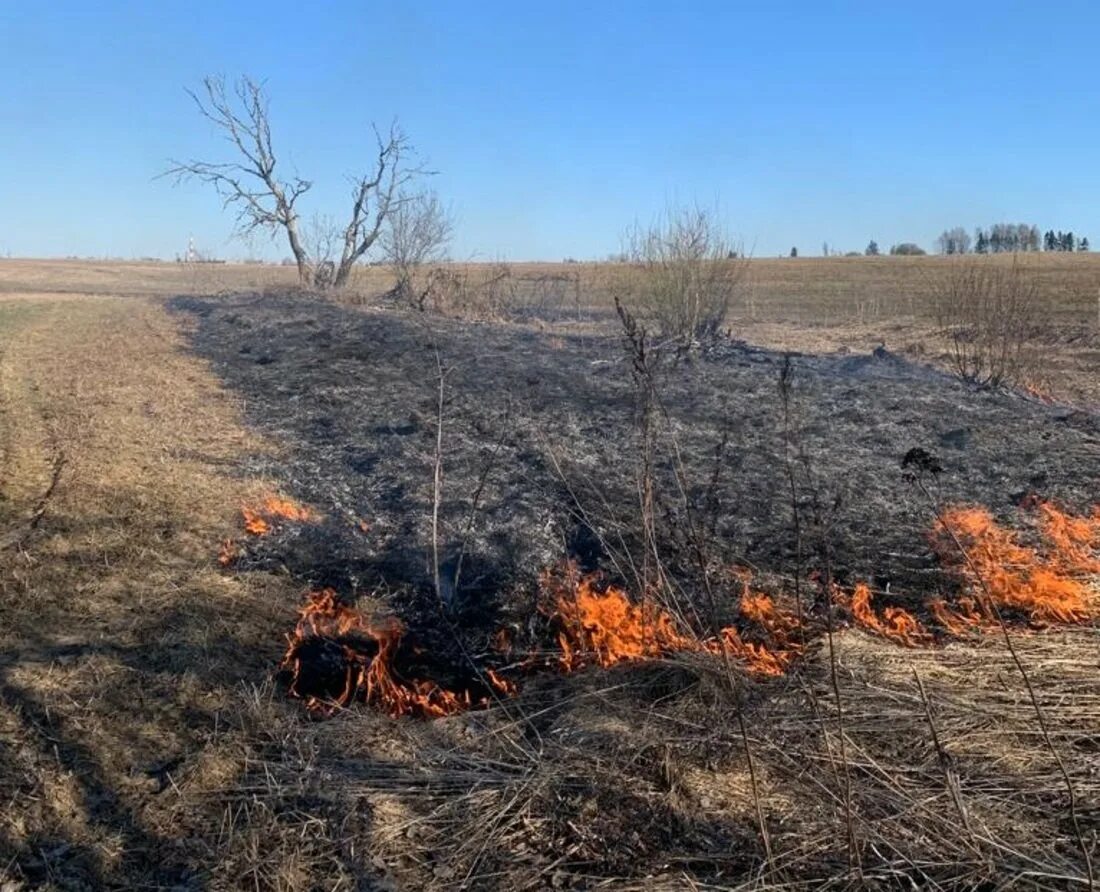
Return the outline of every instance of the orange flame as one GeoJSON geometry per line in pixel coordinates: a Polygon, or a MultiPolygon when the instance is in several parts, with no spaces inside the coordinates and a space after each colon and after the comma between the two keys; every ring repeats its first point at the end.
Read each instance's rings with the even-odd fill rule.
{"type": "Polygon", "coordinates": [[[518,691],[518,686],[513,682],[505,678],[491,668],[485,668],[485,674],[488,681],[497,692],[507,696],[514,696],[518,691]]]}
{"type": "Polygon", "coordinates": [[[985,623],[974,598],[964,597],[959,598],[955,607],[950,606],[943,598],[936,597],[928,600],[927,607],[932,615],[943,629],[950,635],[956,637],[962,637],[981,630],[985,623]]]}
{"type": "Polygon", "coordinates": [[[850,600],[849,608],[853,618],[858,624],[895,642],[907,646],[915,646],[930,643],[932,638],[913,614],[899,607],[886,607],[879,616],[872,606],[873,594],[868,584],[860,581],[855,587],[850,600]]]}
{"type": "Polygon", "coordinates": [[[592,576],[579,577],[574,567],[566,567],[567,580],[559,580],[554,573],[543,574],[544,587],[554,589],[556,596],[556,614],[561,628],[557,637],[562,650],[561,664],[564,669],[571,670],[591,661],[605,668],[624,661],[658,657],[671,651],[688,649],[688,640],[678,632],[670,615],[651,603],[632,604],[624,591],[611,586],[601,593],[595,586],[597,579],[592,576]]]}
{"type": "Polygon", "coordinates": [[[743,586],[740,601],[740,613],[748,631],[766,638],[770,644],[762,644],[745,641],[737,627],[732,626],[721,629],[718,638],[704,641],[704,648],[711,653],[725,653],[745,663],[752,674],[777,676],[784,674],[794,658],[803,652],[804,631],[796,614],[779,608],[770,596],[750,591],[748,575],[741,574],[743,586]]]}
{"type": "MultiPolygon", "coordinates": [[[[320,515],[312,509],[286,498],[272,495],[267,497],[257,506],[241,506],[241,512],[244,530],[254,536],[264,536],[270,533],[278,521],[314,522],[320,519],[320,515]]],[[[241,555],[242,548],[231,538],[227,538],[222,543],[218,556],[218,561],[221,566],[228,567],[241,555]]]]}
{"type": "Polygon", "coordinates": [[[362,679],[362,688],[366,702],[376,705],[392,716],[417,715],[428,717],[441,717],[464,711],[472,705],[468,692],[456,693],[427,680],[405,680],[398,675],[393,666],[393,659],[404,631],[402,624],[394,618],[381,627],[370,627],[369,632],[379,644],[379,652],[367,667],[362,679]]]}
{"type": "MultiPolygon", "coordinates": [[[[1097,597],[1088,587],[1100,572],[1100,508],[1083,517],[1066,513],[1048,503],[1033,503],[1032,546],[1023,541],[1025,535],[998,525],[986,508],[961,506],[944,512],[933,529],[933,543],[943,563],[958,572],[968,591],[949,602],[940,597],[927,598],[928,626],[901,606],[876,607],[874,591],[862,581],[848,593],[834,587],[831,602],[849,613],[854,623],[906,647],[930,645],[936,634],[964,636],[988,631],[999,612],[1037,624],[1085,622],[1097,617],[1097,597]]],[[[821,627],[802,623],[799,616],[778,606],[773,597],[751,590],[748,572],[734,572],[741,585],[738,622],[709,637],[691,633],[669,611],[648,597],[634,601],[623,588],[603,584],[597,574],[581,575],[573,563],[565,563],[543,573],[539,582],[547,612],[555,625],[560,652],[549,661],[531,659],[519,665],[551,667],[568,673],[590,665],[606,667],[690,652],[734,658],[753,676],[782,676],[805,650],[808,636],[821,627]]],[[[478,671],[483,683],[456,691],[429,679],[411,679],[399,669],[410,652],[399,620],[372,622],[329,589],[309,594],[280,668],[290,676],[290,695],[303,699],[310,710],[328,715],[359,698],[392,715],[447,716],[517,692],[515,684],[490,667],[478,671]]],[[[262,510],[289,505],[294,509],[251,515],[266,525],[274,516],[313,520],[314,512],[286,501],[268,500],[262,510]]],[[[514,643],[506,626],[491,641],[497,653],[511,653],[514,643]]],[[[223,554],[232,555],[232,541],[223,545],[223,554]]]]}
{"type": "Polygon", "coordinates": [[[226,538],[219,549],[218,562],[221,566],[226,567],[230,565],[237,558],[239,553],[238,548],[235,542],[232,538],[226,538]]]}
{"type": "Polygon", "coordinates": [[[262,536],[268,534],[271,530],[271,526],[268,521],[261,516],[257,511],[246,506],[241,508],[244,524],[244,529],[249,533],[253,535],[262,536]]]}
{"type": "Polygon", "coordinates": [[[269,496],[264,499],[263,506],[263,512],[270,517],[302,522],[311,522],[319,519],[319,515],[313,510],[290,499],[276,496],[269,496]]]}
{"type": "Polygon", "coordinates": [[[561,651],[557,664],[566,672],[594,663],[605,668],[619,663],[659,658],[678,652],[726,654],[745,663],[749,673],[761,675],[781,675],[802,648],[790,636],[797,628],[797,621],[792,615],[778,609],[767,595],[751,593],[746,586],[742,599],[742,615],[754,633],[770,639],[767,644],[744,641],[741,630],[732,626],[721,629],[717,636],[705,638],[683,633],[670,613],[647,599],[635,605],[621,588],[609,586],[600,591],[596,575],[580,576],[572,563],[543,574],[542,587],[552,600],[552,613],[559,626],[558,641],[561,651]]]}
{"type": "Polygon", "coordinates": [[[1095,603],[1083,577],[1096,573],[1100,567],[1095,553],[1100,542],[1100,517],[1077,517],[1065,514],[1050,504],[1041,503],[1039,525],[1044,547],[1037,549],[1021,543],[1018,534],[997,524],[988,510],[978,507],[955,507],[945,511],[934,527],[934,542],[942,560],[955,567],[968,584],[985,618],[992,619],[995,608],[1021,613],[1034,623],[1082,623],[1095,616],[1095,603]]]}
{"type": "Polygon", "coordinates": [[[1039,502],[1041,533],[1048,546],[1048,559],[1066,572],[1073,574],[1100,574],[1100,507],[1095,508],[1091,516],[1075,516],[1064,513],[1048,502],[1039,502]]]}
{"type": "MultiPolygon", "coordinates": [[[[487,697],[474,700],[469,691],[452,691],[430,680],[406,679],[393,664],[405,629],[396,617],[373,623],[356,609],[341,602],[332,588],[308,594],[293,635],[288,636],[288,649],[279,668],[290,677],[289,694],[305,701],[307,708],[322,715],[330,715],[349,704],[358,697],[394,717],[410,715],[440,717],[454,714],[476,706],[488,706],[487,697]],[[309,647],[319,645],[328,648],[327,654],[309,656],[309,647]]],[[[516,685],[487,669],[487,679],[491,687],[503,694],[511,695],[516,692],[516,685]]]]}
{"type": "Polygon", "coordinates": [[[1020,390],[1025,394],[1045,404],[1051,405],[1057,402],[1055,396],[1039,383],[1025,380],[1020,386],[1020,390]]]}
{"type": "Polygon", "coordinates": [[[314,522],[320,519],[320,515],[312,509],[287,498],[272,495],[264,498],[259,506],[242,506],[241,510],[245,530],[252,535],[262,536],[270,533],[275,523],[279,521],[314,522]]]}

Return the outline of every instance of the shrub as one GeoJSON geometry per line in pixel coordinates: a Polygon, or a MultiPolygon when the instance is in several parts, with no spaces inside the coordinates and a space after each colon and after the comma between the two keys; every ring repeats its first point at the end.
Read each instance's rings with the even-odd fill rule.
{"type": "Polygon", "coordinates": [[[937,324],[946,332],[951,344],[951,358],[954,370],[962,379],[983,386],[994,387],[1010,384],[1024,384],[1033,379],[1039,357],[1033,341],[1039,310],[1039,283],[1034,273],[1014,258],[1010,268],[985,260],[960,260],[952,263],[935,281],[934,304],[937,324]]]}
{"type": "Polygon", "coordinates": [[[401,302],[421,311],[427,310],[436,299],[433,293],[441,284],[438,266],[446,257],[446,250],[453,233],[454,221],[450,211],[444,207],[434,191],[412,195],[400,195],[391,210],[379,238],[384,258],[393,268],[396,280],[392,295],[401,302]]]}
{"type": "Polygon", "coordinates": [[[698,208],[671,211],[647,229],[634,231],[629,238],[628,254],[632,263],[632,275],[628,277],[627,300],[646,321],[652,323],[661,337],[676,340],[687,347],[714,335],[720,330],[733,298],[745,275],[747,265],[738,246],[731,245],[709,211],[698,208]]]}
{"type": "Polygon", "coordinates": [[[915,243],[906,242],[898,244],[892,246],[890,250],[890,255],[911,256],[924,256],[927,252],[915,243]]]}

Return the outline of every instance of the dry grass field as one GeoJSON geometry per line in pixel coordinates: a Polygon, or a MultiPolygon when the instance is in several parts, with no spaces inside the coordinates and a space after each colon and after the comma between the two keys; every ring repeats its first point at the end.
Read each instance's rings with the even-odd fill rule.
{"type": "Polygon", "coordinates": [[[732,334],[690,362],[661,371],[660,434],[652,434],[653,524],[638,524],[638,392],[610,300],[622,288],[614,265],[520,263],[507,269],[507,296],[521,307],[511,318],[427,316],[385,306],[388,272],[366,267],[343,302],[294,295],[287,267],[4,260],[0,273],[0,891],[40,889],[1091,889],[1100,861],[1100,642],[1094,617],[1100,589],[1100,343],[1100,256],[1039,256],[1043,313],[1031,340],[1043,358],[1025,392],[980,390],[953,379],[931,301],[945,258],[756,259],[727,321],[732,334]],[[612,610],[614,591],[637,591],[656,550],[668,561],[664,613],[618,613],[618,630],[590,618],[572,639],[553,569],[563,557],[606,574],[592,603],[612,610]],[[999,525],[970,551],[929,535],[950,505],[987,506],[999,525]],[[278,673],[307,592],[326,589],[341,601],[320,619],[344,624],[304,638],[278,673]],[[368,674],[382,659],[391,615],[408,630],[391,659],[419,688],[368,674]],[[688,583],[704,579],[715,626],[688,615],[688,583]],[[932,478],[907,476],[900,461],[914,447],[934,453],[932,478]],[[1001,602],[995,617],[964,608],[967,595],[1001,602]],[[287,517],[263,501],[274,495],[309,509],[287,517]],[[936,596],[955,604],[958,629],[936,612],[936,596]],[[855,593],[865,580],[878,605],[861,611],[855,593]],[[681,632],[651,637],[670,614],[681,632]],[[487,701],[465,710],[442,694],[487,701]],[[615,637],[637,620],[642,638],[615,637]]]}
{"type": "MultiPolygon", "coordinates": [[[[881,343],[918,361],[941,362],[946,347],[938,333],[931,304],[936,278],[953,259],[932,257],[753,259],[728,321],[736,335],[761,346],[807,352],[868,351],[881,343]]],[[[295,268],[254,264],[195,264],[122,262],[9,260],[0,265],[0,295],[14,297],[49,295],[173,296],[179,294],[214,294],[248,290],[271,291],[295,286],[295,268]]],[[[1042,317],[1047,328],[1039,335],[1048,345],[1037,389],[1065,401],[1100,406],[1100,384],[1091,372],[1100,366],[1100,253],[1036,255],[1025,263],[1034,268],[1042,284],[1042,317]]],[[[543,312],[558,324],[611,316],[610,298],[620,275],[614,265],[520,263],[507,266],[524,309],[543,312]],[[529,294],[541,286],[541,301],[529,294]]],[[[387,270],[360,266],[348,291],[354,302],[374,300],[393,284],[387,270]]],[[[490,264],[455,265],[475,278],[489,276],[490,264]]],[[[1007,267],[1012,258],[1002,255],[991,261],[1007,267]]]]}

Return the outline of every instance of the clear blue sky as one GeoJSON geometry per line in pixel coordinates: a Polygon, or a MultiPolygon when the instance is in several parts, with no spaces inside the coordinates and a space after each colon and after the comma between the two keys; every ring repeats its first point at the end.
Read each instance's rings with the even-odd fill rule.
{"type": "MultiPolygon", "coordinates": [[[[626,226],[649,219],[671,201],[720,205],[732,232],[759,256],[788,251],[818,254],[824,241],[844,251],[910,239],[928,246],[943,227],[1013,220],[1083,232],[1100,245],[1100,48],[1100,4],[1085,2],[748,3],[318,2],[4,2],[0,11],[0,255],[172,255],[185,249],[188,235],[221,256],[246,256],[214,194],[197,184],[178,188],[154,178],[172,156],[215,156],[225,150],[183,92],[208,73],[249,73],[267,82],[277,146],[284,160],[318,183],[306,212],[343,213],[347,175],[371,147],[369,123],[397,117],[440,173],[434,184],[460,218],[454,256],[561,259],[601,257],[616,249],[626,226]]],[[[256,256],[282,257],[287,249],[261,238],[251,250],[256,256]]]]}

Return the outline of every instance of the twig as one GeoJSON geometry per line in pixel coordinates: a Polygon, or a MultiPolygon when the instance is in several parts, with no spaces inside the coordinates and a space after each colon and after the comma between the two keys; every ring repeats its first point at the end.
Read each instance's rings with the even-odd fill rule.
{"type": "Polygon", "coordinates": [[[654,440],[655,386],[651,356],[647,348],[645,330],[616,297],[615,306],[623,328],[623,336],[626,352],[632,363],[632,372],[635,384],[637,421],[640,444],[640,466],[638,472],[639,497],[644,539],[641,592],[643,598],[649,597],[651,591],[664,589],[664,577],[656,530],[654,468],[654,440]]]}
{"type": "MultiPolygon", "coordinates": [[[[770,837],[765,820],[758,785],[754,759],[751,749],[744,718],[743,710],[739,704],[737,714],[739,726],[748,766],[755,811],[759,830],[769,872],[773,869],[773,856],[770,841],[770,837]]],[[[728,662],[728,653],[724,647],[723,651],[727,656],[728,662]]]]}
{"type": "Polygon", "coordinates": [[[792,444],[791,415],[791,400],[793,377],[793,367],[790,353],[785,353],[779,381],[779,390],[783,414],[784,465],[789,487],[796,555],[795,560],[794,589],[797,622],[803,650],[806,648],[805,625],[803,618],[801,585],[803,572],[803,541],[800,509],[793,461],[791,456],[792,444]]]}
{"type": "Polygon", "coordinates": [[[435,348],[435,356],[437,368],[438,397],[435,454],[434,464],[432,518],[431,522],[432,544],[433,583],[437,599],[441,606],[446,606],[441,587],[439,552],[439,512],[442,494],[442,482],[443,472],[442,459],[443,427],[445,392],[445,379],[450,370],[444,368],[438,348],[435,348]]]}
{"type": "Polygon", "coordinates": [[[957,777],[950,763],[948,754],[941,743],[930,702],[920,675],[916,667],[913,667],[913,674],[918,688],[940,767],[943,772],[945,785],[954,803],[971,845],[980,857],[981,852],[959,789],[957,777]]]}
{"type": "Polygon", "coordinates": [[[831,581],[827,581],[826,600],[826,629],[830,668],[830,680],[836,704],[840,754],[842,764],[844,783],[844,799],[846,826],[848,843],[848,861],[850,870],[855,869],[858,873],[862,873],[854,826],[852,803],[852,787],[846,747],[846,736],[843,706],[838,678],[837,661],[834,639],[834,625],[832,587],[831,581]]]}
{"type": "Polygon", "coordinates": [[[462,567],[466,552],[467,545],[475,523],[483,491],[501,450],[507,438],[510,427],[509,420],[510,412],[506,412],[501,424],[501,434],[483,469],[473,495],[469,515],[460,545],[454,573],[452,591],[457,595],[459,588],[462,567]]]}
{"type": "Polygon", "coordinates": [[[0,551],[23,543],[22,542],[37,528],[45,514],[49,503],[60,481],[67,459],[64,453],[59,451],[55,456],[50,481],[37,503],[30,517],[25,525],[0,537],[0,551]]]}

